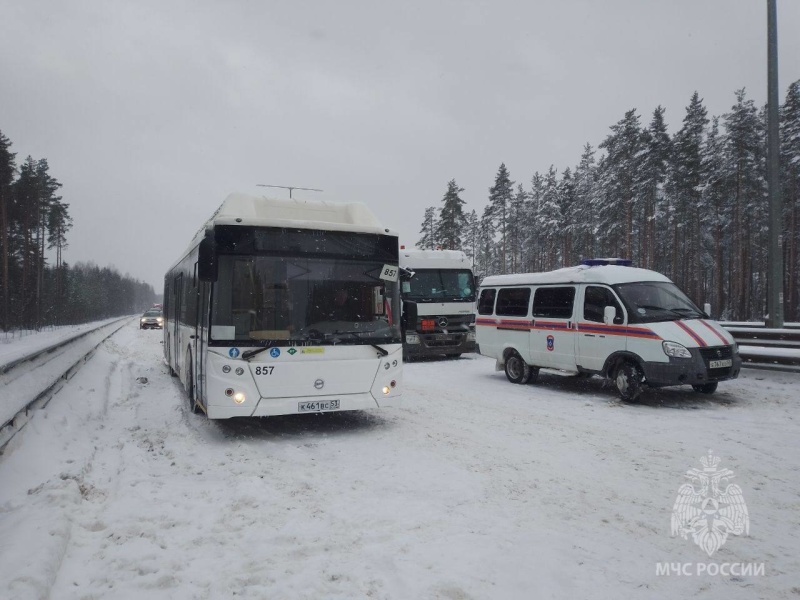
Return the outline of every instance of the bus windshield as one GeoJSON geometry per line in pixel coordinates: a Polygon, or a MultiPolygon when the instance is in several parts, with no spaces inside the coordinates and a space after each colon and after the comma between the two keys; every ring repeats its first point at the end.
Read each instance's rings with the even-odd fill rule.
{"type": "Polygon", "coordinates": [[[380,278],[385,263],[374,259],[297,256],[220,255],[219,260],[218,280],[212,285],[211,342],[251,342],[277,345],[304,342],[311,344],[353,344],[400,343],[398,283],[380,278]]]}
{"type": "Polygon", "coordinates": [[[619,284],[614,287],[625,305],[629,315],[629,323],[644,323],[701,318],[705,317],[704,313],[672,282],[637,282],[635,283],[619,284]]]}
{"type": "Polygon", "coordinates": [[[414,269],[414,276],[409,280],[403,282],[403,298],[418,302],[475,301],[475,291],[473,275],[471,271],[467,269],[462,270],[452,269],[414,269]]]}

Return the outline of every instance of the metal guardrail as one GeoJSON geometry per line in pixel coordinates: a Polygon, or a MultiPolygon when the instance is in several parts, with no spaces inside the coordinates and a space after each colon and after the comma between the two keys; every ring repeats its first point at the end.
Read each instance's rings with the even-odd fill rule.
{"type": "Polygon", "coordinates": [[[30,420],[33,411],[44,407],[67,380],[71,378],[100,344],[131,320],[130,315],[117,319],[104,322],[93,328],[79,333],[0,366],[0,441],[0,454],[6,445],[23,426],[30,420]],[[47,365],[47,376],[41,377],[39,368],[47,365]]]}
{"type": "Polygon", "coordinates": [[[800,324],[793,323],[779,329],[765,327],[764,323],[752,322],[721,322],[720,325],[732,334],[740,349],[744,367],[800,372],[800,324]]]}

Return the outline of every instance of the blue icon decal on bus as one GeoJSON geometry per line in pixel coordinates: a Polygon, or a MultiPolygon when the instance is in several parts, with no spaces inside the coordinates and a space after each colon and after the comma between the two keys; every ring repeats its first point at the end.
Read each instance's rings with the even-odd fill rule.
{"type": "Polygon", "coordinates": [[[547,339],[547,350],[550,351],[554,351],[554,336],[548,334],[547,339]]]}
{"type": "Polygon", "coordinates": [[[270,355],[272,358],[276,358],[280,356],[281,352],[279,348],[272,348],[270,351],[270,355]]]}
{"type": "Polygon", "coordinates": [[[231,348],[229,351],[229,356],[232,358],[236,358],[239,356],[240,352],[238,348],[231,348]]]}

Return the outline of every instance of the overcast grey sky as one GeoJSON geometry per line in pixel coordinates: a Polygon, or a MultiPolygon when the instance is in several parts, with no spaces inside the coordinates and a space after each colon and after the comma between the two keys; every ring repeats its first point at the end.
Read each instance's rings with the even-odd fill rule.
{"type": "MultiPolygon", "coordinates": [[[[469,208],[481,212],[501,161],[527,189],[534,172],[577,165],[585,142],[597,146],[626,111],[636,107],[645,125],[658,104],[664,106],[671,133],[679,128],[691,94],[697,89],[711,115],[722,115],[734,104],[734,90],[744,87],[759,106],[766,101],[766,0],[717,0],[403,1],[124,1],[0,0],[0,130],[11,139],[17,160],[47,158],[75,222],[64,259],[112,266],[161,290],[164,272],[229,192],[265,193],[256,183],[323,188],[324,194],[295,192],[295,197],[363,202],[410,247],[417,241],[424,208],[439,205],[449,179],[457,179],[469,208]]],[[[800,78],[800,0],[778,0],[781,102],[790,83],[800,78]]]]}

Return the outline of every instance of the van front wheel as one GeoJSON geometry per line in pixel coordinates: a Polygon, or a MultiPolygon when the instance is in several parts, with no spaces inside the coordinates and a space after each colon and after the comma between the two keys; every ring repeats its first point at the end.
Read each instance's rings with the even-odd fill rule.
{"type": "Polygon", "coordinates": [[[693,389],[697,392],[707,394],[711,394],[715,392],[717,388],[718,384],[717,382],[712,382],[704,384],[692,385],[693,389]]]}
{"type": "Polygon", "coordinates": [[[643,390],[643,375],[638,365],[631,362],[623,362],[617,369],[614,378],[614,380],[620,396],[623,400],[632,402],[638,399],[643,390]]]}
{"type": "Polygon", "coordinates": [[[531,368],[521,357],[518,353],[514,352],[506,358],[505,365],[505,373],[509,382],[517,384],[526,384],[530,378],[531,372],[531,368]]]}

